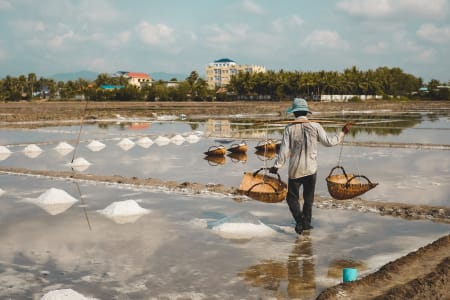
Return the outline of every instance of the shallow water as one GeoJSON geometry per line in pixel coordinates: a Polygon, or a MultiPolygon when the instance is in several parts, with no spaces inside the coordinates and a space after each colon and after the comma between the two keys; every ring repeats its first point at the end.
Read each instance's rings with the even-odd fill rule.
{"type": "Polygon", "coordinates": [[[11,296],[21,299],[42,294],[46,291],[60,287],[71,288],[83,294],[107,300],[124,294],[133,299],[143,299],[151,296],[163,299],[168,295],[190,299],[258,299],[262,297],[278,295],[311,298],[323,289],[342,281],[334,266],[337,259],[352,263],[359,262],[361,275],[373,271],[388,261],[399,257],[448,233],[449,226],[425,221],[410,221],[355,212],[315,209],[314,218],[315,230],[297,238],[292,229],[291,219],[285,203],[269,204],[253,201],[235,202],[230,198],[213,194],[193,195],[161,190],[143,189],[103,184],[3,174],[0,180],[4,192],[0,199],[0,268],[2,272],[0,283],[0,297],[11,296]],[[240,233],[229,233],[226,238],[207,225],[226,217],[244,214],[250,214],[272,228],[273,234],[252,237],[253,232],[241,217],[240,233]],[[108,218],[98,212],[113,202],[134,199],[141,207],[151,210],[149,214],[124,222],[108,218]],[[50,188],[61,189],[80,201],[65,209],[53,214],[28,200],[37,198],[50,188]]]}
{"type": "MultiPolygon", "coordinates": [[[[340,273],[343,266],[357,265],[362,276],[397,258],[426,244],[449,232],[449,226],[425,221],[411,221],[349,211],[314,209],[313,218],[314,230],[297,238],[292,228],[292,219],[285,203],[267,204],[251,200],[239,202],[225,196],[210,193],[194,195],[161,189],[142,189],[125,186],[1,173],[0,179],[0,296],[21,299],[36,298],[52,289],[71,288],[83,294],[102,299],[142,299],[153,297],[157,299],[260,299],[266,297],[304,298],[311,299],[324,289],[341,281],[340,273]],[[98,212],[114,202],[133,199],[144,208],[152,211],[146,215],[111,219],[98,212]],[[32,202],[50,188],[62,189],[80,201],[70,205],[42,207],[32,202]],[[258,236],[252,226],[256,219],[268,226],[270,234],[258,236]],[[231,225],[231,232],[216,230],[211,226],[232,220],[239,223],[231,225]]],[[[78,146],[76,142],[81,126],[44,127],[35,129],[0,129],[0,143],[12,152],[0,154],[0,167],[23,168],[38,170],[71,171],[70,162],[75,158],[82,158],[91,164],[74,170],[85,174],[109,175],[220,184],[238,187],[244,173],[273,165],[274,156],[268,158],[256,153],[254,147],[265,138],[276,139],[281,138],[282,126],[263,124],[257,126],[237,120],[230,122],[217,120],[208,122],[153,122],[147,126],[132,127],[130,123],[84,124],[78,146]],[[245,157],[223,157],[207,161],[203,153],[211,146],[223,145],[228,147],[243,140],[247,142],[249,149],[245,157]],[[171,138],[177,135],[199,137],[198,141],[156,143],[159,137],[171,138]],[[70,152],[54,149],[62,141],[77,147],[70,152]],[[105,144],[103,149],[89,149],[88,144],[95,140],[105,144]],[[23,150],[29,145],[38,145],[43,151],[28,153],[23,150]],[[140,137],[149,137],[153,145],[137,145],[140,137]],[[136,144],[120,145],[125,138],[136,144]]],[[[368,200],[449,206],[450,179],[448,150],[343,146],[341,161],[347,172],[363,174],[380,185],[360,197],[368,200]]],[[[368,121],[359,116],[360,125],[355,125],[346,141],[445,144],[450,143],[450,125],[448,116],[415,115],[387,116],[368,121]]],[[[324,178],[337,163],[341,146],[329,148],[320,147],[317,193],[329,197],[324,178]]],[[[285,167],[279,171],[285,181],[287,172],[285,167]]],[[[330,132],[340,127],[326,126],[330,132]]]]}

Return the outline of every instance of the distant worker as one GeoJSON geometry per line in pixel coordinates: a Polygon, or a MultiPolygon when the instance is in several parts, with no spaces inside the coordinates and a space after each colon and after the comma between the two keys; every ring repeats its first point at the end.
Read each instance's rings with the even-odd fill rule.
{"type": "Polygon", "coordinates": [[[297,234],[301,234],[303,230],[309,230],[314,228],[311,224],[312,214],[312,208],[314,197],[317,173],[317,146],[318,142],[325,146],[330,147],[339,144],[350,129],[350,124],[348,121],[340,132],[333,137],[329,137],[321,125],[318,123],[307,119],[307,114],[311,113],[308,107],[307,101],[301,98],[294,98],[292,106],[286,112],[294,114],[295,120],[286,126],[283,133],[280,150],[273,166],[269,170],[270,173],[276,174],[289,158],[288,173],[288,190],[286,199],[291,213],[296,223],[295,230],[297,234]],[[303,184],[303,209],[300,208],[299,199],[299,190],[303,184]]]}

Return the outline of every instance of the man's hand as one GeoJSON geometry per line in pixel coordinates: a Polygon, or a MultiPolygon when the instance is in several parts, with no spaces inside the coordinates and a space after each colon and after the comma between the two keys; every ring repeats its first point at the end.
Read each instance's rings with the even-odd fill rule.
{"type": "Polygon", "coordinates": [[[352,123],[348,121],[343,127],[342,130],[343,133],[346,134],[349,132],[351,124],[352,123]]]}
{"type": "Polygon", "coordinates": [[[269,169],[269,173],[276,174],[278,173],[278,168],[274,167],[272,167],[269,169]]]}

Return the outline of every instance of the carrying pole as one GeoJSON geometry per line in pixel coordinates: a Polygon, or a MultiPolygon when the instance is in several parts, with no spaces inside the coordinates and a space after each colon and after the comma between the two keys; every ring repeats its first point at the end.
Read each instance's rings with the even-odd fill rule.
{"type": "Polygon", "coordinates": [[[87,109],[88,103],[89,101],[87,100],[84,108],[81,120],[80,127],[78,134],[77,139],[74,150],[72,158],[71,163],[73,163],[80,140],[82,130],[84,121],[85,115],[87,109]]]}

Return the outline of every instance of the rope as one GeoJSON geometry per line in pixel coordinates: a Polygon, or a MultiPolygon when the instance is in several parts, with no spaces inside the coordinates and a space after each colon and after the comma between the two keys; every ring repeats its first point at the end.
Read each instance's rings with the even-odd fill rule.
{"type": "Polygon", "coordinates": [[[339,155],[337,163],[337,166],[342,166],[340,165],[342,153],[344,142],[345,134],[342,139],[341,144],[339,155]]]}

